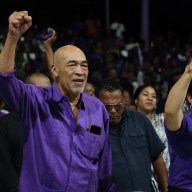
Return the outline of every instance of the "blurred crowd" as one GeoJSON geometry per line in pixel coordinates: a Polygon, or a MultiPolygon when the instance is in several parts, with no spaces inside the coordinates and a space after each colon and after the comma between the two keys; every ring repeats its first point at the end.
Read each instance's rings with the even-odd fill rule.
{"type": "MultiPolygon", "coordinates": [[[[60,26],[55,29],[57,32],[57,39],[53,47],[54,50],[62,45],[71,44],[78,46],[85,52],[89,63],[89,82],[96,86],[99,82],[107,79],[119,82],[126,88],[130,83],[133,87],[132,91],[134,92],[138,86],[148,83],[156,87],[159,92],[160,102],[166,99],[169,88],[178,78],[186,65],[192,53],[192,36],[185,38],[181,38],[171,31],[163,33],[157,31],[150,34],[150,41],[148,46],[141,36],[130,34],[118,16],[111,24],[110,28],[107,32],[99,18],[90,13],[90,14],[87,18],[83,20],[77,17],[69,25],[67,29],[64,29],[60,26]]],[[[53,27],[44,25],[40,26],[34,25],[20,40],[18,45],[16,59],[17,75],[22,81],[30,74],[34,72],[42,72],[49,75],[46,63],[45,50],[39,34],[46,33],[47,27],[53,27]]],[[[6,32],[6,30],[0,27],[0,50],[2,47],[6,32]]]]}
{"type": "Polygon", "coordinates": [[[177,36],[173,31],[157,31],[150,34],[150,42],[145,42],[141,35],[131,35],[119,16],[117,16],[106,31],[101,20],[90,12],[88,17],[84,20],[77,18],[70,23],[68,27],[43,25],[32,25],[32,18],[27,11],[14,11],[9,18],[8,34],[4,28],[0,28],[0,35],[1,91],[0,106],[1,146],[0,152],[1,162],[0,168],[3,173],[0,179],[0,191],[8,192],[7,188],[14,188],[24,192],[31,187],[31,191],[65,190],[70,191],[84,190],[89,191],[123,191],[186,192],[191,191],[191,177],[190,164],[192,159],[190,146],[191,138],[191,114],[192,98],[192,62],[191,58],[192,50],[192,35],[188,37],[177,36]],[[16,66],[16,79],[13,70],[16,66]],[[10,105],[10,111],[6,103],[10,105]],[[62,178],[68,178],[65,182],[62,178]],[[51,81],[54,82],[50,87],[51,81]]]}

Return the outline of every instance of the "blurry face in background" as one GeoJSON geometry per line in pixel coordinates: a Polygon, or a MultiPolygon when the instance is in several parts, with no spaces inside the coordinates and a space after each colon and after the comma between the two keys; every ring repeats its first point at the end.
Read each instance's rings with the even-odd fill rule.
{"type": "Polygon", "coordinates": [[[147,113],[151,112],[156,108],[157,100],[157,96],[156,91],[151,87],[149,86],[145,88],[140,92],[139,96],[135,101],[136,107],[137,105],[137,110],[142,112],[147,113]]]}
{"type": "Polygon", "coordinates": [[[132,98],[130,96],[129,92],[126,90],[124,90],[124,102],[125,108],[132,110],[136,110],[136,107],[132,100],[132,98]]]}
{"type": "Polygon", "coordinates": [[[131,104],[132,100],[130,96],[128,91],[124,90],[124,103],[126,108],[130,108],[129,107],[131,104]]]}
{"type": "Polygon", "coordinates": [[[90,83],[86,83],[85,87],[84,92],[92,96],[95,96],[95,87],[90,83]]]}
{"type": "Polygon", "coordinates": [[[119,123],[122,117],[122,116],[124,109],[124,99],[122,94],[120,90],[116,90],[112,92],[102,90],[99,95],[99,99],[102,101],[106,108],[108,112],[109,116],[110,124],[115,124],[119,123]]]}
{"type": "Polygon", "coordinates": [[[49,87],[51,84],[50,79],[48,77],[44,76],[32,76],[30,80],[30,83],[40,87],[49,87]]]}

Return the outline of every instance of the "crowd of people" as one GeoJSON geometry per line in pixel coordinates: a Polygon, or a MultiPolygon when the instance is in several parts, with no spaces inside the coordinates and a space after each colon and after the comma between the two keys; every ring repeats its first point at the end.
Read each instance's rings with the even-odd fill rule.
{"type": "MultiPolygon", "coordinates": [[[[90,64],[88,81],[92,83],[96,86],[101,80],[110,79],[114,79],[124,85],[130,83],[134,86],[134,90],[144,83],[153,84],[159,93],[159,101],[163,100],[167,97],[167,93],[169,89],[169,85],[172,85],[184,69],[186,63],[191,56],[192,44],[191,37],[186,37],[184,42],[183,38],[170,31],[162,33],[153,31],[150,35],[150,42],[147,46],[141,36],[129,33],[129,29],[125,28],[120,38],[114,31],[114,23],[117,25],[117,22],[113,22],[109,31],[104,30],[104,26],[98,18],[93,15],[83,20],[79,18],[70,22],[72,23],[66,28],[54,26],[57,33],[57,38],[53,45],[53,50],[55,50],[62,45],[71,44],[78,46],[83,50],[90,64]]],[[[18,54],[16,55],[17,77],[23,80],[31,73],[38,71],[48,74],[47,62],[45,54],[46,52],[40,34],[45,33],[50,26],[44,25],[40,26],[35,25],[19,40],[17,48],[18,54]]],[[[0,30],[0,49],[2,49],[2,45],[6,36],[6,30],[2,27],[0,30]]]]}
{"type": "Polygon", "coordinates": [[[116,35],[114,25],[109,33],[102,35],[101,24],[98,19],[95,27],[90,19],[84,23],[72,23],[70,28],[65,34],[59,31],[52,30],[50,35],[44,34],[40,36],[43,32],[47,34],[47,30],[40,30],[36,27],[32,28],[32,18],[27,11],[15,11],[9,17],[8,34],[2,33],[3,38],[0,59],[0,91],[0,96],[3,104],[8,106],[8,114],[3,113],[0,119],[0,168],[2,172],[0,179],[0,191],[4,192],[15,191],[25,192],[78,191],[101,192],[131,192],[135,191],[152,192],[192,192],[191,163],[191,122],[190,107],[192,102],[191,97],[192,61],[186,66],[188,59],[191,55],[191,43],[190,39],[184,47],[169,33],[166,39],[157,35],[152,37],[151,45],[147,48],[141,39],[124,38],[116,35]],[[187,112],[185,104],[189,106],[187,112]]]}

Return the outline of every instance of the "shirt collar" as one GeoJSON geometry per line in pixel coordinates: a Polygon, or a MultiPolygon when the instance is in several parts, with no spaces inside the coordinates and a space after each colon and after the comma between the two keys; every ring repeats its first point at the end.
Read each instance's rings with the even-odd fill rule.
{"type": "MultiPolygon", "coordinates": [[[[52,98],[54,102],[60,102],[63,98],[65,101],[69,101],[68,97],[64,96],[59,89],[56,83],[53,83],[51,87],[52,89],[52,98]]],[[[84,109],[85,109],[85,99],[86,101],[85,95],[83,92],[80,97],[79,106],[79,108],[84,109]]]]}
{"type": "Polygon", "coordinates": [[[85,109],[86,107],[86,101],[85,103],[86,100],[85,95],[86,94],[82,93],[80,99],[79,106],[81,109],[85,109]]]}
{"type": "Polygon", "coordinates": [[[56,83],[53,83],[51,87],[52,91],[52,98],[54,102],[59,102],[63,97],[66,98],[61,92],[58,87],[56,83]]]}

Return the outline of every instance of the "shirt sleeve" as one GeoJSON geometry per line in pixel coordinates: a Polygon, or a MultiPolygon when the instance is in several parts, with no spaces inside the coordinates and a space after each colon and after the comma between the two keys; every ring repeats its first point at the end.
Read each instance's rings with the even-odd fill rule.
{"type": "Polygon", "coordinates": [[[13,70],[13,71],[6,74],[4,74],[0,73],[0,89],[4,91],[2,91],[0,92],[0,96],[3,98],[6,103],[11,109],[17,113],[19,112],[19,106],[21,99],[22,101],[21,94],[23,87],[24,83],[16,78],[15,75],[16,70],[13,70]]]}
{"type": "Polygon", "coordinates": [[[183,113],[183,118],[181,126],[179,130],[175,131],[168,130],[166,126],[165,121],[164,123],[166,134],[169,141],[176,141],[182,139],[180,138],[186,139],[186,134],[188,138],[189,137],[192,137],[192,125],[191,127],[192,123],[192,113],[189,115],[188,115],[185,113],[183,113]]]}
{"type": "Polygon", "coordinates": [[[160,155],[164,150],[166,147],[156,132],[155,129],[150,121],[146,118],[145,117],[146,129],[146,133],[148,145],[151,156],[152,161],[156,159],[156,157],[160,155]]]}
{"type": "Polygon", "coordinates": [[[99,177],[98,192],[112,192],[116,190],[116,186],[114,182],[113,184],[112,169],[112,157],[110,144],[109,139],[109,120],[107,111],[104,109],[103,108],[104,113],[105,131],[105,141],[103,149],[100,155],[99,168],[99,177]]]}
{"type": "Polygon", "coordinates": [[[26,84],[22,81],[16,78],[15,74],[15,70],[13,70],[13,71],[6,74],[4,74],[0,73],[0,90],[4,90],[0,92],[0,97],[2,97],[5,102],[10,108],[11,110],[17,114],[18,114],[18,117],[21,118],[21,116],[26,116],[26,108],[30,106],[33,106],[34,101],[35,101],[38,90],[38,87],[33,86],[29,84],[26,84]]]}

